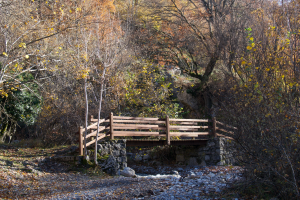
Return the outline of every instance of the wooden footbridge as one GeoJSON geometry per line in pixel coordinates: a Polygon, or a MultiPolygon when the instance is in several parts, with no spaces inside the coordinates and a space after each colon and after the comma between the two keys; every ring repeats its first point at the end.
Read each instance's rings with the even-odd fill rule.
{"type": "MultiPolygon", "coordinates": [[[[146,146],[169,145],[205,145],[208,139],[212,137],[228,137],[233,134],[233,130],[237,128],[225,124],[216,120],[216,118],[208,119],[174,119],[167,117],[162,119],[160,118],[148,118],[136,117],[114,116],[112,112],[109,117],[100,120],[99,132],[97,140],[100,140],[106,137],[110,137],[110,139],[115,139],[115,137],[142,137],[145,139],[126,139],[126,146],[146,146]]],[[[92,115],[90,118],[90,124],[87,128],[87,131],[82,125],[79,129],[79,150],[80,155],[83,155],[85,142],[87,147],[95,143],[97,130],[98,119],[94,119],[92,115]]]]}

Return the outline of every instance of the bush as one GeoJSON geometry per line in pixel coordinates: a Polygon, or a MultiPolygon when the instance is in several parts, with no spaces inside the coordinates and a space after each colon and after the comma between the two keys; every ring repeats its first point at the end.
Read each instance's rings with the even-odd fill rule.
{"type": "MultiPolygon", "coordinates": [[[[283,199],[300,198],[299,190],[300,178],[300,167],[299,148],[300,144],[299,103],[299,86],[294,75],[292,66],[290,66],[289,57],[285,56],[287,53],[284,47],[288,45],[285,41],[276,41],[271,38],[267,41],[261,41],[254,45],[254,39],[248,35],[249,43],[247,47],[248,51],[234,63],[234,71],[233,76],[228,79],[227,86],[220,90],[220,94],[224,95],[221,115],[226,116],[223,121],[238,128],[235,132],[234,138],[239,146],[239,154],[240,162],[246,167],[246,175],[249,181],[266,186],[271,194],[280,196],[283,199]],[[273,47],[282,44],[278,47],[279,51],[273,47]]],[[[272,30],[268,30],[269,37],[273,36],[271,35],[272,30]]]]}

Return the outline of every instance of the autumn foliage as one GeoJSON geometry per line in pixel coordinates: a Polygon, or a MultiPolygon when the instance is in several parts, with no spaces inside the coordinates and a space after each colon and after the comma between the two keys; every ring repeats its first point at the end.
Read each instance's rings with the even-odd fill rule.
{"type": "Polygon", "coordinates": [[[76,143],[78,127],[83,125],[88,126],[88,115],[106,117],[111,111],[118,115],[149,117],[181,117],[191,111],[175,96],[183,89],[198,102],[201,115],[208,117],[216,116],[220,120],[238,128],[233,136],[239,149],[237,157],[241,165],[245,167],[248,178],[243,188],[250,193],[249,184],[259,192],[258,196],[264,198],[277,196],[284,199],[299,198],[300,170],[299,149],[299,96],[300,61],[299,52],[300,37],[299,14],[300,2],[296,0],[283,1],[205,0],[198,1],[172,0],[139,1],[87,0],[57,0],[53,1],[39,0],[22,1],[15,0],[0,2],[0,140],[8,142],[21,138],[40,138],[45,145],[76,143]],[[168,68],[178,68],[181,74],[174,77],[168,73],[168,68]]]}

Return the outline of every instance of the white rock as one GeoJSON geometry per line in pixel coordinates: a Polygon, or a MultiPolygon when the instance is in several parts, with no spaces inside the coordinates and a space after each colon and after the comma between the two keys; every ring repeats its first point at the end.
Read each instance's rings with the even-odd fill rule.
{"type": "Polygon", "coordinates": [[[194,172],[190,172],[187,178],[192,179],[198,178],[198,177],[194,172]]]}
{"type": "Polygon", "coordinates": [[[120,175],[122,175],[126,177],[135,177],[136,175],[135,176],[135,171],[129,167],[125,167],[123,171],[120,172],[120,175]]]}

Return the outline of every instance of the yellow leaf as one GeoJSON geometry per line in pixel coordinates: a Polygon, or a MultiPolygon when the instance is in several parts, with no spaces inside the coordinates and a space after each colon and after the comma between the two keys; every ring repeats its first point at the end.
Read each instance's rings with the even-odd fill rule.
{"type": "Polygon", "coordinates": [[[20,43],[19,46],[20,48],[24,47],[22,48],[26,48],[26,44],[24,43],[20,43]]]}
{"type": "Polygon", "coordinates": [[[8,57],[7,53],[3,52],[3,55],[7,57],[8,57]]]}
{"type": "Polygon", "coordinates": [[[255,39],[252,37],[250,37],[250,40],[253,41],[255,39]]]}
{"type": "Polygon", "coordinates": [[[242,66],[243,65],[247,63],[244,61],[241,62],[242,66]]]}
{"type": "Polygon", "coordinates": [[[251,46],[254,47],[255,45],[255,43],[251,43],[251,46]]]}
{"type": "Polygon", "coordinates": [[[247,46],[247,50],[251,50],[253,48],[251,46],[247,46]]]}

